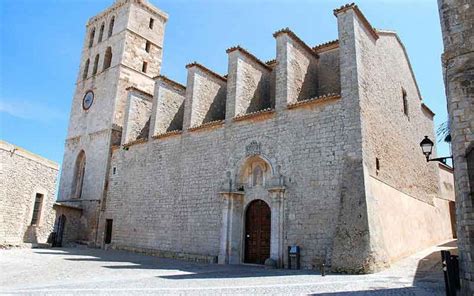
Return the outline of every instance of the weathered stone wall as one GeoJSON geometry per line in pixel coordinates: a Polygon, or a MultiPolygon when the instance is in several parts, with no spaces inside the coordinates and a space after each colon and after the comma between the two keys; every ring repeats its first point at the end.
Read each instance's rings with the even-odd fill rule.
{"type": "MultiPolygon", "coordinates": [[[[335,227],[333,220],[338,211],[340,190],[340,170],[341,152],[338,145],[342,140],[342,122],[333,119],[340,115],[340,104],[336,101],[305,108],[288,110],[264,120],[256,121],[252,120],[235,122],[225,126],[190,132],[185,130],[184,134],[131,146],[128,151],[116,150],[113,155],[112,167],[116,167],[116,173],[110,175],[110,184],[107,207],[104,219],[114,219],[113,243],[116,247],[125,246],[218,256],[223,203],[219,194],[228,170],[235,177],[241,169],[239,165],[245,157],[245,147],[253,140],[260,141],[265,157],[271,160],[275,171],[277,165],[281,165],[281,172],[288,180],[288,188],[285,197],[286,201],[284,246],[295,244],[302,246],[302,266],[310,268],[321,262],[330,262],[332,239],[335,227]]],[[[269,200],[267,191],[262,192],[259,198],[269,200]]]]}
{"type": "Polygon", "coordinates": [[[185,96],[185,87],[170,81],[168,79],[161,77],[157,77],[155,80],[155,87],[150,134],[151,137],[157,135],[163,134],[167,132],[181,130],[183,129],[184,104],[185,96]]]}
{"type": "Polygon", "coordinates": [[[127,88],[135,87],[152,94],[154,87],[154,81],[151,77],[158,74],[160,70],[164,27],[167,18],[165,14],[144,1],[138,0],[121,0],[88,21],[75,93],[73,99],[65,148],[58,200],[83,209],[80,219],[80,229],[85,232],[77,235],[78,239],[94,241],[99,213],[99,206],[107,184],[106,175],[108,171],[111,145],[121,143],[117,140],[124,125],[128,94],[127,88]],[[76,159],[82,149],[86,155],[86,166],[82,197],[78,199],[71,199],[71,195],[76,159]],[[95,96],[92,106],[87,111],[82,108],[83,97],[88,90],[92,90],[95,96]],[[112,48],[112,58],[110,67],[104,70],[104,57],[108,47],[112,48]],[[89,47],[90,33],[95,27],[96,31],[92,46],[89,47]],[[95,55],[99,55],[97,73],[93,74],[95,55]],[[89,60],[89,70],[85,79],[83,77],[86,60],[89,60]],[[99,42],[100,25],[105,24],[102,40],[99,42]],[[143,61],[148,62],[147,73],[142,72],[143,61]],[[114,24],[111,36],[109,37],[109,25],[114,18],[114,24]],[[144,51],[147,39],[151,43],[149,52],[144,51]],[[153,29],[149,27],[150,18],[154,19],[153,29]]]}
{"type": "Polygon", "coordinates": [[[152,111],[152,97],[133,90],[129,92],[128,104],[126,116],[126,124],[125,124],[122,136],[122,144],[126,144],[134,141],[140,139],[148,139],[150,123],[150,119],[152,111]]]}
{"type": "Polygon", "coordinates": [[[20,245],[24,243],[46,243],[53,229],[54,225],[55,214],[53,210],[53,205],[55,201],[55,195],[57,176],[59,168],[58,164],[27,151],[21,148],[0,140],[0,245],[20,245]],[[38,223],[32,226],[33,209],[37,192],[43,195],[42,202],[40,209],[38,223]]]}
{"type": "MultiPolygon", "coordinates": [[[[285,104],[289,104],[315,97],[318,95],[318,61],[314,52],[300,43],[293,35],[284,31],[276,35],[277,45],[277,65],[276,70],[283,75],[279,78],[284,80],[280,82],[282,87],[287,88],[281,99],[285,104]]],[[[278,79],[277,75],[277,84],[279,84],[278,79]]]]}
{"type": "Polygon", "coordinates": [[[340,93],[341,89],[340,69],[340,65],[339,48],[329,50],[319,53],[318,68],[318,87],[319,85],[318,95],[321,95],[333,93],[340,93]]]}
{"type": "Polygon", "coordinates": [[[451,134],[455,184],[459,256],[460,262],[461,294],[466,296],[474,294],[474,201],[473,194],[474,188],[472,156],[474,152],[474,54],[474,6],[471,0],[438,0],[444,46],[443,65],[451,134]],[[468,156],[470,152],[472,165],[468,166],[468,156]]]}
{"type": "Polygon", "coordinates": [[[186,128],[199,126],[205,123],[225,119],[226,95],[226,80],[211,72],[205,68],[197,64],[192,64],[188,66],[188,81],[186,91],[186,95],[184,115],[184,127],[186,128]]]}
{"type": "Polygon", "coordinates": [[[228,52],[229,58],[227,92],[227,109],[229,113],[227,117],[232,117],[254,112],[265,109],[270,108],[274,105],[274,98],[271,97],[270,88],[271,68],[261,62],[245,51],[238,48],[228,52]]]}

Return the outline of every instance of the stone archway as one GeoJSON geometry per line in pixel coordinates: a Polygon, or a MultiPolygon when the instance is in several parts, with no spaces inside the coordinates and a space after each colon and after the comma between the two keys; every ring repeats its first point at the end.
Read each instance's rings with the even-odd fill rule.
{"type": "Polygon", "coordinates": [[[268,204],[264,201],[260,199],[256,199],[249,203],[245,212],[245,232],[244,263],[264,264],[266,259],[270,258],[271,228],[271,210],[268,204]]]}
{"type": "MultiPolygon", "coordinates": [[[[266,259],[271,258],[278,267],[283,267],[283,237],[284,221],[283,217],[284,213],[284,195],[285,190],[284,179],[280,172],[280,167],[277,165],[275,171],[274,166],[265,156],[260,153],[252,153],[239,161],[237,167],[229,168],[237,173],[233,178],[229,170],[220,194],[223,200],[221,233],[220,240],[220,249],[218,260],[219,264],[264,263],[266,259]],[[269,250],[265,250],[267,258],[263,259],[258,256],[258,260],[254,258],[250,260],[246,255],[246,249],[248,252],[248,245],[246,248],[246,216],[248,207],[252,207],[252,203],[259,200],[263,201],[268,209],[270,223],[268,224],[269,250]]],[[[259,145],[252,142],[253,146],[260,147],[259,145]]]]}

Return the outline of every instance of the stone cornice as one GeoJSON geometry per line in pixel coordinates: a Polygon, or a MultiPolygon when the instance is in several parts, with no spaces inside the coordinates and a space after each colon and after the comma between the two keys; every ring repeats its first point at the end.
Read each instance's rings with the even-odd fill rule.
{"type": "Polygon", "coordinates": [[[332,93],[331,94],[327,94],[316,97],[310,99],[304,100],[289,104],[287,106],[288,109],[293,109],[304,106],[320,103],[338,99],[342,98],[340,94],[336,94],[332,93]]]}
{"type": "Polygon", "coordinates": [[[226,50],[226,54],[227,52],[228,54],[234,51],[238,51],[253,61],[257,63],[266,69],[270,71],[273,69],[267,64],[262,61],[245,49],[238,45],[237,45],[226,50]]]}
{"type": "Polygon", "coordinates": [[[194,131],[208,128],[219,127],[223,125],[225,120],[216,120],[214,121],[209,122],[196,126],[195,126],[188,128],[188,131],[194,131]]]}
{"type": "Polygon", "coordinates": [[[137,139],[129,142],[122,145],[124,147],[122,148],[127,148],[134,145],[145,143],[147,142],[147,139],[145,138],[139,138],[141,139],[137,139]]]}
{"type": "Polygon", "coordinates": [[[153,139],[160,139],[177,135],[181,135],[183,131],[181,130],[172,130],[174,131],[170,131],[163,133],[155,135],[152,136],[153,139]]]}
{"type": "Polygon", "coordinates": [[[135,4],[156,16],[160,17],[165,24],[169,16],[167,14],[150,4],[146,1],[140,0],[121,0],[115,2],[113,5],[94,16],[89,19],[86,25],[88,26],[92,23],[103,18],[108,15],[113,13],[117,10],[125,5],[130,4],[135,4]]]}
{"type": "Polygon", "coordinates": [[[357,5],[354,4],[356,3],[350,3],[352,4],[347,4],[333,10],[333,12],[336,17],[340,14],[345,12],[349,10],[353,10],[357,16],[361,21],[366,28],[374,39],[376,40],[380,37],[379,36],[377,32],[371,25],[364,15],[359,9],[357,5]]]}
{"type": "Polygon", "coordinates": [[[275,110],[270,108],[266,108],[268,109],[265,109],[249,113],[241,115],[238,115],[233,118],[233,121],[241,121],[249,119],[253,119],[266,116],[266,115],[270,115],[275,113],[275,110]]]}
{"type": "Polygon", "coordinates": [[[148,97],[149,98],[153,98],[153,95],[136,87],[132,86],[130,86],[126,88],[127,91],[132,92],[136,92],[140,94],[148,97]]]}
{"type": "Polygon", "coordinates": [[[422,108],[426,111],[433,117],[435,116],[435,114],[426,104],[422,102],[421,105],[422,108]]]}
{"type": "Polygon", "coordinates": [[[193,68],[191,67],[196,67],[208,74],[225,82],[227,82],[227,78],[226,78],[215,72],[196,62],[192,62],[192,63],[185,65],[186,69],[193,68]]]}
{"type": "Polygon", "coordinates": [[[318,53],[324,52],[330,50],[335,49],[339,47],[339,40],[334,40],[332,41],[326,42],[315,46],[314,45],[313,50],[318,53]]]}
{"type": "Polygon", "coordinates": [[[319,57],[317,53],[309,46],[303,41],[293,32],[288,28],[284,28],[284,29],[279,30],[274,33],[273,35],[276,39],[279,35],[286,34],[293,40],[303,48],[308,51],[308,53],[312,54],[313,56],[317,58],[319,57]]]}
{"type": "Polygon", "coordinates": [[[186,88],[185,86],[175,81],[170,79],[167,77],[163,75],[159,75],[153,78],[155,80],[160,80],[160,81],[165,83],[175,88],[177,88],[184,91],[186,88]]]}
{"type": "Polygon", "coordinates": [[[55,170],[59,170],[59,164],[58,164],[53,161],[36,154],[18,146],[11,144],[2,140],[0,140],[0,149],[10,153],[10,156],[17,155],[35,162],[55,170]]]}

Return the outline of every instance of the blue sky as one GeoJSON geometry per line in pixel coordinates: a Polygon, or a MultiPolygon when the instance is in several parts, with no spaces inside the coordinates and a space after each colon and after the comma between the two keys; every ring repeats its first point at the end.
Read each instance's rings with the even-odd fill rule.
{"type": "MultiPolygon", "coordinates": [[[[71,101],[75,86],[86,22],[89,18],[112,4],[112,0],[0,0],[0,138],[60,163],[62,159],[71,101]]],[[[263,60],[269,60],[275,58],[275,41],[271,33],[287,26],[310,46],[337,39],[337,23],[332,11],[347,1],[306,0],[148,0],[170,15],[165,34],[162,74],[185,84],[186,80],[186,64],[195,60],[222,74],[227,72],[227,56],[224,49],[239,44],[263,60]]],[[[408,52],[424,101],[436,114],[435,121],[436,127],[447,119],[446,106],[440,59],[442,51],[442,41],[436,0],[362,0],[357,3],[374,28],[396,30],[408,52]]],[[[440,144],[437,154],[446,155],[450,152],[447,144],[440,144]]]]}

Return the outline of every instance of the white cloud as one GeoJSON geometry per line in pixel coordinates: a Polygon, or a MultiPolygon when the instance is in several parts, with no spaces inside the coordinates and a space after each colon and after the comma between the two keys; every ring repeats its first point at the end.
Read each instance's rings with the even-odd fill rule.
{"type": "Polygon", "coordinates": [[[55,108],[42,104],[38,102],[22,101],[9,101],[4,99],[0,99],[0,113],[5,113],[15,117],[28,120],[44,122],[48,122],[60,120],[64,120],[66,118],[66,114],[55,108]]]}

